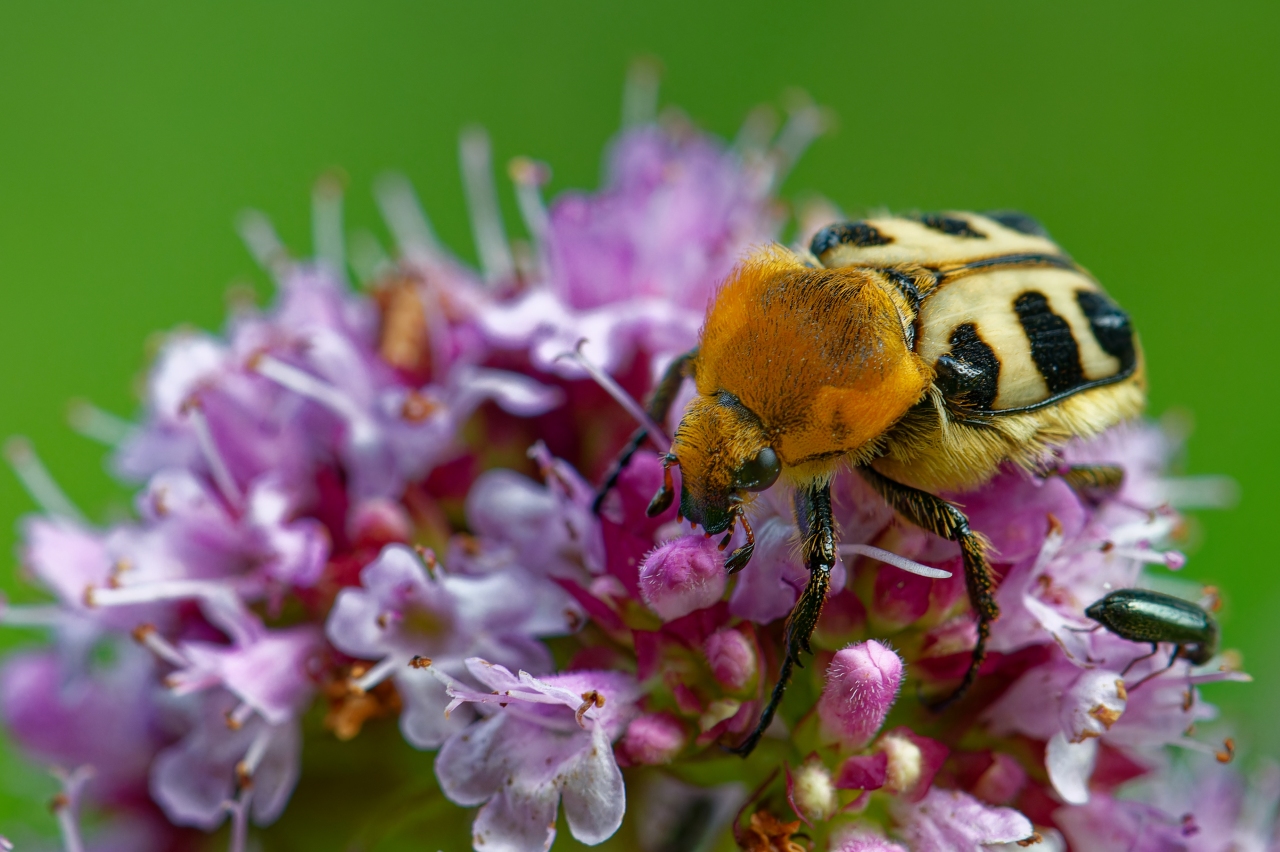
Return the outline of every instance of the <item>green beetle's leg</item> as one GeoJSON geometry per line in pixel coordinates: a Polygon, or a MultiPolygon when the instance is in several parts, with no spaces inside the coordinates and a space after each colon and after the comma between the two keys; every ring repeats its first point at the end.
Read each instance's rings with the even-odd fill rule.
{"type": "Polygon", "coordinates": [[[731,751],[743,757],[749,756],[772,721],[787,687],[793,666],[802,667],[800,653],[811,653],[810,640],[819,618],[830,586],[831,574],[836,562],[836,547],[829,483],[798,490],[796,497],[796,510],[798,525],[803,539],[802,550],[810,575],[807,585],[788,618],[785,631],[785,652],[776,684],[755,728],[748,737],[731,751]]]}
{"type": "Polygon", "coordinates": [[[1120,490],[1124,481],[1124,470],[1121,466],[1102,464],[1065,465],[1055,471],[1071,488],[1079,494],[1095,501],[1099,501],[1116,495],[1120,490]]]}
{"type": "MultiPolygon", "coordinates": [[[[1134,665],[1151,657],[1158,653],[1159,649],[1158,643],[1153,642],[1151,651],[1144,655],[1135,658],[1129,662],[1119,675],[1123,678],[1134,665]]],[[[1177,650],[1175,649],[1174,659],[1177,660],[1177,650]]]]}
{"type": "MultiPolygon", "coordinates": [[[[1132,686],[1127,686],[1126,690],[1131,693],[1146,682],[1170,670],[1176,663],[1183,653],[1183,646],[1177,645],[1175,647],[1168,664],[1164,667],[1148,674],[1132,686]]],[[[1138,659],[1145,659],[1155,654],[1158,650],[1158,646],[1151,653],[1138,659]]]]}
{"type": "Polygon", "coordinates": [[[892,480],[869,467],[856,468],[862,476],[891,507],[913,524],[960,545],[969,600],[977,619],[977,636],[969,666],[959,686],[944,699],[930,703],[931,709],[940,711],[963,696],[975,681],[983,661],[991,624],[999,615],[999,609],[994,597],[995,583],[986,555],[988,545],[984,538],[970,529],[967,518],[958,508],[939,497],[892,480]]]}
{"type": "MultiPolygon", "coordinates": [[[[646,408],[651,419],[660,424],[665,421],[683,381],[689,373],[689,368],[697,352],[695,348],[675,358],[668,367],[652,392],[646,408]]],[[[619,477],[646,439],[648,432],[641,426],[633,435],[625,447],[612,464],[604,482],[600,487],[592,504],[592,513],[598,514],[607,495],[616,485],[619,477]]],[[[659,448],[664,452],[669,448],[659,448]]]]}

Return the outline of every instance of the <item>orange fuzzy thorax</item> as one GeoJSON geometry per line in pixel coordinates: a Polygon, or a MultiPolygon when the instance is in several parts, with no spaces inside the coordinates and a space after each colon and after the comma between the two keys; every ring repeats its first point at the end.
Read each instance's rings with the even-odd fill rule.
{"type": "Polygon", "coordinates": [[[824,269],[804,266],[794,254],[777,247],[759,251],[739,266],[721,288],[706,317],[694,370],[699,397],[688,408],[674,447],[688,489],[696,496],[729,488],[733,470],[768,444],[778,453],[788,478],[802,481],[825,477],[848,457],[868,448],[924,395],[931,379],[930,371],[907,346],[902,314],[874,271],[854,268],[824,269]],[[726,393],[736,398],[752,417],[725,405],[726,393]]]}

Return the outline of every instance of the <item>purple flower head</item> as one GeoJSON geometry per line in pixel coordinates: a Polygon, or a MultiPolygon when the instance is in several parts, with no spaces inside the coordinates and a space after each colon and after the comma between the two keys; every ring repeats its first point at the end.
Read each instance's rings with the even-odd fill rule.
{"type": "Polygon", "coordinates": [[[337,649],[355,658],[378,662],[351,686],[366,691],[390,676],[405,706],[399,721],[406,740],[419,748],[436,748],[470,719],[465,712],[450,720],[444,711],[449,702],[444,686],[424,668],[411,665],[415,658],[429,658],[434,669],[460,677],[466,676],[465,659],[478,653],[538,672],[551,666],[546,648],[534,639],[543,624],[553,623],[567,630],[563,607],[548,613],[539,608],[558,599],[558,590],[550,586],[541,601],[503,576],[466,577],[428,571],[422,557],[404,545],[390,545],[360,573],[361,587],[341,590],[325,625],[327,636],[337,649]]]}
{"type": "Polygon", "coordinates": [[[597,844],[616,833],[625,811],[625,789],[610,743],[622,734],[632,714],[638,687],[627,676],[614,672],[572,672],[539,679],[473,658],[466,661],[469,674],[485,686],[485,691],[472,690],[438,672],[452,699],[451,708],[470,702],[478,705],[484,717],[453,736],[442,747],[436,761],[436,774],[447,797],[464,806],[482,805],[472,831],[476,850],[546,850],[554,839],[557,810],[562,799],[571,834],[582,843],[597,844]]]}
{"type": "Polygon", "coordinates": [[[726,583],[723,555],[714,542],[700,535],[691,535],[676,539],[659,546],[646,557],[640,568],[640,589],[644,602],[663,619],[670,621],[717,602],[723,595],[726,583]]]}
{"type": "Polygon", "coordinates": [[[836,654],[827,670],[827,680],[817,709],[824,733],[854,749],[864,747],[878,732],[897,697],[903,673],[902,659],[890,648],[876,641],[872,640],[845,648],[836,654]]]}

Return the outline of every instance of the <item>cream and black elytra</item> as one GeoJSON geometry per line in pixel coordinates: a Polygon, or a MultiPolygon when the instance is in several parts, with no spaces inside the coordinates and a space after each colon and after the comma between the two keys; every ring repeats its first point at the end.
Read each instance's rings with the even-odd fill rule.
{"type": "MultiPolygon", "coordinates": [[[[697,348],[674,361],[649,399],[649,414],[664,420],[684,378],[693,378],[698,392],[686,409],[665,462],[666,480],[649,509],[655,515],[673,502],[670,467],[681,469],[680,514],[710,534],[729,533],[740,520],[747,536],[725,563],[731,573],[746,566],[754,544],[744,511],[753,494],[781,478],[794,487],[797,519],[810,580],[786,624],[787,649],[773,694],[752,734],[734,749],[748,755],[771,719],[820,615],[837,555],[829,483],[841,467],[852,466],[905,520],[959,544],[978,633],[963,680],[936,707],[955,701],[972,686],[984,658],[990,624],[998,615],[985,540],[971,530],[962,510],[936,494],[976,489],[1008,462],[1044,475],[1056,450],[1074,437],[1089,437],[1142,412],[1146,398],[1142,354],[1127,315],[1028,216],[1011,213],[954,213],[878,218],[829,226],[814,236],[808,254],[771,246],[747,256],[721,286],[708,310],[697,348]]],[[[1101,492],[1119,486],[1121,471],[1112,467],[1054,468],[1077,488],[1101,492]]],[[[644,436],[637,433],[600,491],[597,507],[644,436]]]]}

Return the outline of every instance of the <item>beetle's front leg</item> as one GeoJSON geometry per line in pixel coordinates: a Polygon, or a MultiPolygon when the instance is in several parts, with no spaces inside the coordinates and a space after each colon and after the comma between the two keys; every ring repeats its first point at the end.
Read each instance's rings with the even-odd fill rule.
{"type": "MultiPolygon", "coordinates": [[[[695,348],[679,356],[672,361],[655,387],[646,406],[646,411],[652,420],[660,424],[664,422],[697,353],[695,348]]],[[[643,425],[633,435],[611,466],[604,482],[600,487],[592,504],[592,512],[598,515],[605,499],[634,455],[643,444],[648,434],[643,425]]],[[[662,446],[659,451],[666,452],[668,448],[662,446]]]]}
{"type": "Polygon", "coordinates": [[[811,653],[810,640],[819,619],[829,589],[836,558],[836,547],[829,482],[798,490],[796,496],[797,521],[803,539],[802,550],[810,575],[806,587],[789,616],[785,631],[785,649],[778,679],[755,727],[749,736],[731,751],[745,758],[750,754],[773,719],[787,687],[793,666],[802,667],[800,653],[811,653]]]}

